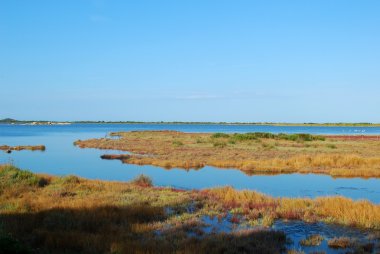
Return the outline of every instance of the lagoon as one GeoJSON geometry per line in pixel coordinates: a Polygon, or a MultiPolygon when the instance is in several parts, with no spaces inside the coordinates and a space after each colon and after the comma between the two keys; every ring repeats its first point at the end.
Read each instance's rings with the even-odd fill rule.
{"type": "Polygon", "coordinates": [[[79,139],[84,139],[104,137],[110,132],[140,130],[174,130],[188,132],[257,132],[290,133],[328,134],[339,135],[368,134],[375,135],[380,134],[380,127],[364,127],[276,126],[197,124],[82,124],[42,126],[12,125],[1,124],[0,129],[0,145],[37,145],[41,144],[46,146],[46,151],[25,151],[13,152],[9,154],[0,152],[0,163],[12,163],[18,167],[38,173],[44,173],[56,175],[63,175],[72,174],[87,178],[107,180],[128,181],[143,173],[152,178],[155,185],[189,189],[201,189],[228,185],[238,189],[247,189],[254,190],[277,197],[312,197],[331,195],[340,195],[355,199],[366,199],[375,203],[380,203],[380,179],[343,178],[335,179],[326,175],[305,174],[269,175],[255,175],[249,176],[238,170],[232,169],[222,169],[207,167],[197,170],[173,169],[169,170],[157,167],[123,164],[117,160],[102,160],[99,155],[106,154],[125,153],[120,151],[89,149],[81,149],[74,146],[73,142],[79,139]]]}

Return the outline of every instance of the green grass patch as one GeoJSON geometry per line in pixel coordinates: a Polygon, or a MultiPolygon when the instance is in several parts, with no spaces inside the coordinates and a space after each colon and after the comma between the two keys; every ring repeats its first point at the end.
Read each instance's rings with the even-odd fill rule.
{"type": "Polygon", "coordinates": [[[42,187],[48,184],[48,180],[44,178],[34,174],[32,172],[25,170],[21,170],[11,165],[5,165],[0,168],[0,187],[1,189],[5,188],[9,186],[16,185],[38,186],[42,187]]]}
{"type": "Polygon", "coordinates": [[[183,142],[176,140],[171,143],[175,146],[183,146],[184,145],[183,142]]]}
{"type": "Polygon", "coordinates": [[[256,132],[252,133],[236,133],[232,135],[224,134],[229,136],[232,141],[244,141],[260,139],[271,139],[280,140],[299,141],[324,141],[326,137],[316,135],[306,134],[286,134],[282,133],[278,134],[268,133],[259,132],[256,132]]]}
{"type": "Polygon", "coordinates": [[[210,137],[213,138],[228,138],[231,136],[229,134],[223,133],[215,133],[210,137]]]}
{"type": "Polygon", "coordinates": [[[219,148],[223,148],[227,146],[227,144],[228,143],[224,142],[216,141],[218,142],[214,142],[213,145],[215,147],[219,148]]]}
{"type": "Polygon", "coordinates": [[[337,146],[333,144],[329,144],[328,143],[327,148],[334,149],[338,148],[337,147],[337,146]]]}

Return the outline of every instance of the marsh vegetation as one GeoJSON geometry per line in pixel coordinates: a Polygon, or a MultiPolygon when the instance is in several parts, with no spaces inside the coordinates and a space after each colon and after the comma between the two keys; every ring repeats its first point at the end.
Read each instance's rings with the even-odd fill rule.
{"type": "MultiPolygon", "coordinates": [[[[150,253],[158,251],[162,253],[220,253],[224,252],[235,253],[247,252],[264,253],[280,253],[285,251],[287,241],[284,233],[269,228],[277,220],[301,220],[309,223],[320,221],[371,230],[376,233],[380,228],[380,206],[364,201],[354,201],[340,197],[331,197],[312,199],[275,198],[251,191],[238,191],[229,187],[195,191],[187,191],[170,188],[154,187],[147,177],[141,176],[131,182],[110,182],[84,179],[73,176],[55,177],[47,175],[38,175],[18,169],[10,165],[1,165],[0,170],[0,216],[2,223],[1,244],[7,243],[6,248],[23,248],[30,251],[64,253],[150,253]],[[205,233],[206,222],[202,219],[206,216],[228,221],[236,225],[245,225],[245,229],[226,233],[217,232],[205,233]]],[[[330,238],[332,247],[337,246],[338,242],[330,238]]],[[[314,239],[308,240],[313,243],[322,239],[314,239]]]]}
{"type": "Polygon", "coordinates": [[[45,151],[46,149],[47,148],[43,145],[29,146],[15,146],[1,145],[0,148],[0,150],[7,151],[16,151],[27,150],[34,151],[38,150],[41,151],[45,151]]]}
{"type": "MultiPolygon", "coordinates": [[[[106,138],[83,140],[78,140],[74,144],[82,148],[93,148],[129,151],[133,154],[124,157],[120,155],[114,157],[126,163],[142,165],[152,165],[167,168],[201,168],[205,166],[213,166],[221,168],[237,168],[248,174],[256,174],[307,173],[326,174],[336,177],[380,177],[380,141],[372,137],[360,139],[345,136],[341,137],[332,136],[332,137],[307,134],[237,133],[233,134],[219,133],[210,134],[202,133],[186,133],[174,131],[134,131],[126,132],[111,133],[111,136],[118,136],[118,139],[106,138]]],[[[107,155],[107,159],[112,158],[111,154],[107,155]]]]}

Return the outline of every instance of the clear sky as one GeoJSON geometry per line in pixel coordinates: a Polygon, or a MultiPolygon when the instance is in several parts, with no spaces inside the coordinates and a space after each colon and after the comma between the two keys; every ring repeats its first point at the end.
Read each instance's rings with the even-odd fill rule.
{"type": "Polygon", "coordinates": [[[0,118],[55,120],[219,121],[326,122],[380,122],[380,1],[376,0],[280,0],[276,1],[266,0],[172,0],[119,0],[100,1],[94,0],[34,0],[0,0],[0,118]]]}

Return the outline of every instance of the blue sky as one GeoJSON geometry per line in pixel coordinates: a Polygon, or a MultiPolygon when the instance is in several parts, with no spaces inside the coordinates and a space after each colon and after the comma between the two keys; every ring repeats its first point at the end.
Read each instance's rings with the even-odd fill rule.
{"type": "Polygon", "coordinates": [[[0,118],[64,120],[206,121],[283,122],[380,122],[380,1],[320,0],[259,1],[191,0],[178,1],[158,0],[121,1],[81,0],[39,1],[1,0],[0,8],[0,118]]]}

